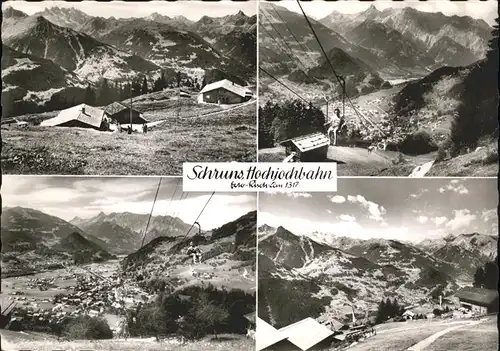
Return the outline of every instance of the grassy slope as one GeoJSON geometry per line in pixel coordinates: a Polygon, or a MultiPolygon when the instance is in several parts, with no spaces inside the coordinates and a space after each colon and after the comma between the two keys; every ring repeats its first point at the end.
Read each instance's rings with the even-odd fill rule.
{"type": "MultiPolygon", "coordinates": [[[[210,162],[249,161],[255,160],[256,126],[255,105],[251,104],[242,108],[204,117],[200,115],[222,110],[212,105],[198,105],[190,101],[184,101],[180,109],[172,108],[173,103],[177,108],[177,102],[168,100],[137,102],[138,108],[145,110],[145,116],[149,121],[167,120],[146,134],[109,133],[77,128],[57,128],[31,127],[26,130],[20,130],[14,127],[2,127],[2,169],[5,174],[66,174],[121,175],[181,175],[183,162],[198,161],[210,162]]],[[[44,118],[49,118],[51,114],[45,114],[44,118]]]]}
{"type": "Polygon", "coordinates": [[[210,350],[254,350],[254,345],[253,340],[237,335],[221,335],[219,341],[213,339],[213,337],[208,337],[199,341],[187,343],[182,346],[175,342],[170,343],[166,342],[156,342],[149,339],[130,339],[126,340],[120,339],[93,341],[82,340],[74,341],[57,341],[57,339],[38,333],[21,334],[17,332],[2,330],[1,333],[3,347],[9,347],[10,351],[13,346],[17,350],[37,350],[41,351],[64,350],[127,351],[156,351],[160,350],[164,351],[171,350],[187,351],[210,350]]]}
{"type": "MultiPolygon", "coordinates": [[[[425,321],[415,321],[383,324],[376,327],[377,331],[377,335],[348,349],[355,351],[376,351],[380,350],[395,351],[402,351],[434,334],[458,324],[450,324],[450,322],[445,320],[425,321]]],[[[492,330],[496,331],[496,315],[495,318],[474,326],[465,326],[442,336],[430,345],[426,350],[465,350],[469,351],[476,350],[483,350],[485,351],[496,350],[497,336],[492,330]],[[491,348],[492,344],[496,347],[491,348]]]]}

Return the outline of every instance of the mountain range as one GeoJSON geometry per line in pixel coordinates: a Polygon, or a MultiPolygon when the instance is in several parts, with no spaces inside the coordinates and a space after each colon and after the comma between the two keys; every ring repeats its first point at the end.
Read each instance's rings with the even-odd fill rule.
{"type": "MultiPolygon", "coordinates": [[[[128,255],[125,264],[148,258],[143,257],[144,252],[153,252],[162,243],[171,243],[176,251],[188,246],[188,239],[198,241],[200,245],[209,245],[211,258],[230,255],[235,261],[247,262],[255,270],[256,224],[256,212],[251,212],[210,231],[199,231],[195,228],[189,232],[190,226],[178,218],[169,216],[153,216],[150,221],[147,233],[143,241],[143,235],[149,216],[127,212],[105,214],[101,212],[96,216],[86,219],[76,217],[69,222],[34,209],[19,207],[3,207],[1,227],[2,253],[2,274],[13,275],[61,267],[67,264],[107,260],[123,254],[128,255]]],[[[188,257],[182,252],[182,259],[188,257]]]]}
{"type": "MultiPolygon", "coordinates": [[[[492,29],[485,21],[467,16],[447,16],[441,13],[422,12],[410,7],[400,9],[390,8],[380,11],[372,4],[366,11],[352,14],[345,14],[334,11],[319,20],[309,19],[319,39],[327,52],[334,48],[343,55],[348,55],[362,62],[357,69],[361,72],[366,72],[366,65],[384,79],[423,76],[440,67],[447,66],[464,66],[484,58],[492,29]]],[[[292,49],[294,57],[300,57],[302,62],[310,61],[310,70],[321,64],[317,59],[323,55],[303,15],[274,4],[264,3],[260,7],[262,30],[259,35],[260,62],[268,69],[278,74],[283,74],[286,66],[288,72],[297,68],[297,60],[292,60],[284,54],[292,49]],[[282,38],[289,42],[285,47],[282,38]]],[[[332,64],[341,71],[341,66],[333,60],[332,64]]],[[[333,76],[328,79],[333,81],[333,76]]]]}
{"type": "Polygon", "coordinates": [[[382,298],[391,297],[406,305],[428,303],[441,294],[450,295],[458,288],[457,282],[471,281],[475,270],[496,255],[497,237],[477,233],[466,234],[434,240],[427,240],[418,244],[394,240],[378,239],[363,240],[316,232],[310,235],[298,235],[282,227],[274,228],[264,224],[258,229],[259,241],[259,314],[279,327],[295,322],[305,317],[349,319],[353,306],[362,317],[365,311],[374,311],[382,298]],[[290,309],[288,304],[280,304],[273,295],[279,296],[280,301],[293,301],[294,308],[290,309]]]}
{"type": "MultiPolygon", "coordinates": [[[[4,46],[11,54],[11,65],[16,65],[17,75],[30,75],[30,80],[10,80],[10,84],[4,86],[3,91],[16,90],[15,101],[23,106],[11,108],[15,111],[29,103],[42,106],[56,93],[64,89],[97,84],[104,78],[114,82],[126,82],[132,79],[147,77],[149,81],[158,78],[162,71],[173,78],[177,71],[197,79],[203,78],[204,71],[219,70],[229,75],[235,75],[244,81],[254,81],[256,66],[256,16],[248,17],[243,12],[218,18],[202,17],[197,23],[181,16],[173,18],[156,13],[140,18],[109,18],[95,17],[73,8],[51,7],[30,16],[9,6],[3,11],[2,40],[4,46]],[[29,90],[27,81],[43,82],[49,76],[32,70],[43,65],[37,62],[43,59],[50,60],[66,74],[72,74],[78,82],[77,86],[69,79],[63,83],[57,80],[58,86],[43,90],[29,90]],[[22,54],[30,55],[33,65],[26,65],[17,57],[22,54]]],[[[2,79],[4,79],[4,67],[2,59],[2,79]]]]}

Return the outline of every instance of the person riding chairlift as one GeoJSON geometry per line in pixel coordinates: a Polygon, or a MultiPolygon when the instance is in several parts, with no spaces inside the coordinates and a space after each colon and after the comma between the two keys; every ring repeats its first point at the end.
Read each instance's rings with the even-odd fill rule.
{"type": "Polygon", "coordinates": [[[340,111],[337,107],[334,111],[336,115],[338,120],[331,124],[330,128],[328,130],[328,135],[330,138],[330,133],[333,132],[334,136],[333,146],[337,144],[337,133],[341,132],[342,130],[345,126],[345,120],[344,116],[340,116],[340,111]]]}
{"type": "Polygon", "coordinates": [[[188,255],[191,255],[193,260],[193,264],[200,263],[201,261],[202,252],[200,248],[196,246],[195,246],[193,242],[190,242],[190,244],[187,250],[188,255]]]}

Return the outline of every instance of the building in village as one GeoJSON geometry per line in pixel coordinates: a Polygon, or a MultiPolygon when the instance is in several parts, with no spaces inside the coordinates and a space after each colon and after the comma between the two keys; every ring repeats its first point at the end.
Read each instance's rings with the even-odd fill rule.
{"type": "Polygon", "coordinates": [[[285,140],[279,143],[286,148],[286,156],[290,161],[311,162],[318,162],[325,161],[327,157],[328,148],[330,144],[328,137],[322,133],[316,133],[285,140]]]}
{"type": "Polygon", "coordinates": [[[131,124],[131,115],[132,117],[132,124],[138,124],[142,125],[148,122],[143,116],[143,113],[135,108],[126,105],[119,102],[113,102],[104,108],[105,111],[111,119],[121,125],[126,124],[131,124]]]}
{"type": "Polygon", "coordinates": [[[104,110],[84,104],[80,104],[64,110],[61,110],[57,116],[55,117],[41,122],[41,126],[77,127],[88,128],[99,130],[108,130],[110,125],[111,121],[107,114],[104,110]]]}
{"type": "Polygon", "coordinates": [[[489,313],[498,312],[499,302],[499,298],[498,291],[494,290],[472,287],[465,287],[456,293],[456,297],[459,299],[460,307],[469,310],[473,313],[478,314],[484,314],[489,313]]]}
{"type": "Polygon", "coordinates": [[[200,103],[232,104],[241,103],[249,100],[253,97],[253,93],[250,90],[231,81],[226,79],[206,85],[200,92],[197,101],[200,103]]]}

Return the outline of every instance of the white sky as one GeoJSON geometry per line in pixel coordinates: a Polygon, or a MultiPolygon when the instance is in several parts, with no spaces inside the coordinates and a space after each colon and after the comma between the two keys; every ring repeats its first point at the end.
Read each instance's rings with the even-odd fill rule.
{"type": "MultiPolygon", "coordinates": [[[[349,0],[343,0],[330,2],[324,1],[301,2],[302,7],[307,14],[317,19],[324,18],[333,11],[347,14],[361,12],[367,9],[370,5],[374,5],[377,9],[381,11],[388,8],[397,8],[412,7],[420,11],[429,12],[441,12],[448,16],[452,15],[467,16],[478,19],[483,19],[490,25],[495,24],[494,20],[498,15],[498,4],[497,0],[480,1],[481,0],[473,0],[454,2],[446,0],[422,1],[409,1],[407,0],[399,2],[382,0],[364,2],[349,0]]],[[[291,11],[302,13],[296,1],[292,0],[283,0],[274,4],[288,8],[291,11]]]]}
{"type": "Polygon", "coordinates": [[[274,227],[281,226],[298,235],[307,235],[317,231],[323,233],[325,238],[335,235],[363,239],[380,238],[407,241],[419,241],[429,238],[439,238],[449,235],[477,232],[484,234],[498,234],[497,206],[498,202],[497,182],[495,178],[483,179],[456,179],[434,178],[411,179],[405,178],[338,178],[338,193],[319,193],[259,194],[259,204],[258,225],[267,224],[274,227]]]}
{"type": "Polygon", "coordinates": [[[215,3],[198,1],[184,1],[170,2],[164,1],[132,2],[115,1],[107,2],[86,1],[76,2],[54,1],[26,2],[28,1],[6,1],[2,2],[2,8],[10,6],[31,15],[35,13],[51,7],[69,8],[73,7],[86,13],[89,15],[107,18],[113,16],[117,18],[144,17],[156,12],[162,15],[172,17],[181,15],[191,20],[195,21],[199,20],[202,16],[217,17],[222,17],[227,15],[234,14],[241,10],[248,16],[252,16],[256,14],[257,10],[257,2],[252,1],[242,2],[234,2],[226,0],[215,3]]]}
{"type": "MultiPolygon", "coordinates": [[[[2,193],[2,207],[22,207],[35,209],[68,221],[76,217],[87,218],[95,216],[101,212],[108,214],[114,212],[128,212],[142,214],[150,214],[159,179],[154,177],[89,177],[3,176],[2,193]]],[[[178,178],[163,178],[154,209],[153,215],[173,215],[178,217],[188,224],[192,224],[209,198],[210,194],[204,193],[189,193],[187,198],[179,200],[182,193],[182,180],[178,178]],[[180,181],[175,197],[171,202],[176,184],[180,181]]],[[[255,211],[257,206],[256,193],[215,193],[198,221],[204,230],[212,229],[234,220],[251,211],[255,211]]]]}

